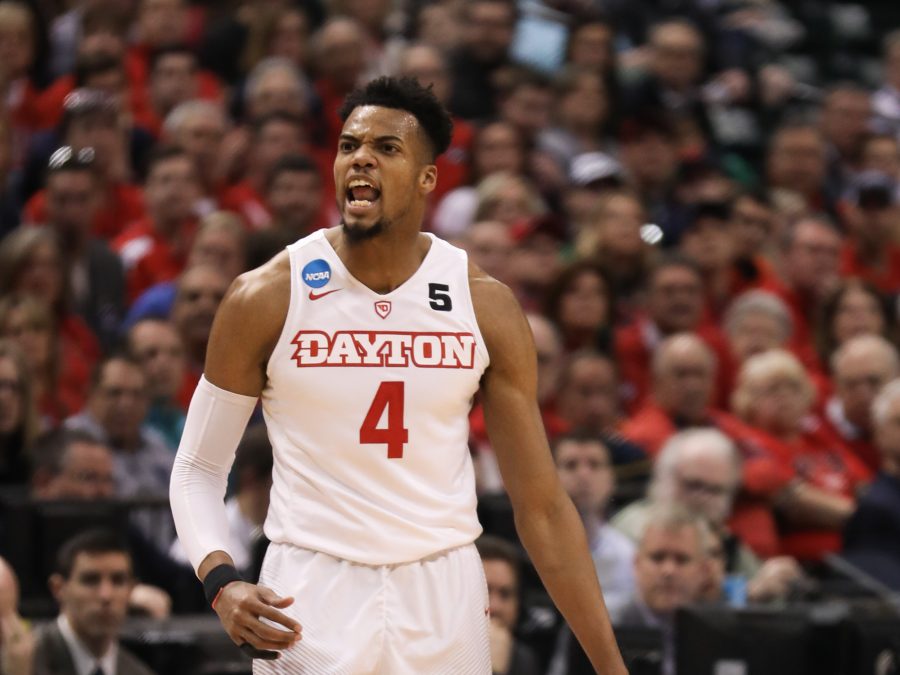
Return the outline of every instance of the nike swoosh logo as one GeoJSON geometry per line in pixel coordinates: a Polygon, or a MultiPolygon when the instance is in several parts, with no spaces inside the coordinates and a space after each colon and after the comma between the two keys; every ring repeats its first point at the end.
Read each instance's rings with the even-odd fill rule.
{"type": "Polygon", "coordinates": [[[343,289],[334,289],[320,293],[315,293],[312,291],[310,291],[308,296],[310,300],[314,301],[326,296],[332,293],[339,291],[343,289]]]}

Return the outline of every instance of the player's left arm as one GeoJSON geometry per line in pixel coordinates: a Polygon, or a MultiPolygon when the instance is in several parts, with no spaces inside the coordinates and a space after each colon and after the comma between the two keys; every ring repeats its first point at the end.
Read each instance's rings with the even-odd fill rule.
{"type": "Polygon", "coordinates": [[[581,521],[573,504],[559,482],[551,456],[536,399],[536,354],[530,328],[514,296],[506,286],[473,269],[470,282],[476,316],[490,356],[490,364],[483,377],[481,390],[488,435],[497,457],[504,482],[513,506],[517,531],[546,588],[584,649],[598,673],[617,675],[626,673],[613,633],[581,521]]]}

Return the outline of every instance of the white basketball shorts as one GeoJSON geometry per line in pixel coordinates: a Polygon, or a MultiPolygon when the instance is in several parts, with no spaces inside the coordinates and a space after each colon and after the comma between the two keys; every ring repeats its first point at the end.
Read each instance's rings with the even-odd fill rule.
{"type": "Polygon", "coordinates": [[[274,661],[254,660],[253,675],[491,675],[488,635],[488,596],[482,564],[474,544],[458,547],[412,563],[384,566],[366,566],[290,545],[273,543],[268,549],[259,581],[282,597],[291,596],[295,602],[283,611],[300,622],[303,638],[274,661]]]}

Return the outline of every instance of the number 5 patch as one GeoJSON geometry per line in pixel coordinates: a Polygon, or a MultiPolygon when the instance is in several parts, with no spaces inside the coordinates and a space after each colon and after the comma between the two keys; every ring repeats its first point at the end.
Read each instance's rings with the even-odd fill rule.
{"type": "Polygon", "coordinates": [[[435,310],[448,312],[452,310],[452,301],[449,292],[449,286],[445,284],[433,283],[429,283],[429,293],[430,307],[435,310]]]}

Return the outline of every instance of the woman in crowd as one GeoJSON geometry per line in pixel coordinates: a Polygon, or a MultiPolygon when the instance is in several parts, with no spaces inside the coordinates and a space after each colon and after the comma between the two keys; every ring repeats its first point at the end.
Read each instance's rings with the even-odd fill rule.
{"type": "Polygon", "coordinates": [[[775,499],[774,505],[781,517],[781,548],[783,553],[804,561],[820,561],[825,554],[840,550],[842,528],[855,508],[855,492],[869,477],[869,472],[838,440],[826,432],[818,421],[811,416],[814,400],[814,386],[798,359],[787,351],[771,350],[751,357],[743,364],[732,400],[733,411],[744,421],[770,436],[774,441],[771,446],[786,467],[793,471],[796,477],[775,499]]]}
{"type": "Polygon", "coordinates": [[[0,485],[21,485],[27,483],[29,475],[28,452],[38,432],[38,419],[33,396],[32,385],[27,361],[22,351],[10,340],[0,339],[0,485]]]}
{"type": "Polygon", "coordinates": [[[614,313],[614,301],[609,282],[602,267],[591,261],[583,260],[573,264],[563,270],[550,288],[545,303],[544,313],[556,326],[562,338],[565,351],[569,353],[582,349],[589,349],[607,353],[611,350],[612,320],[614,313]]]}

